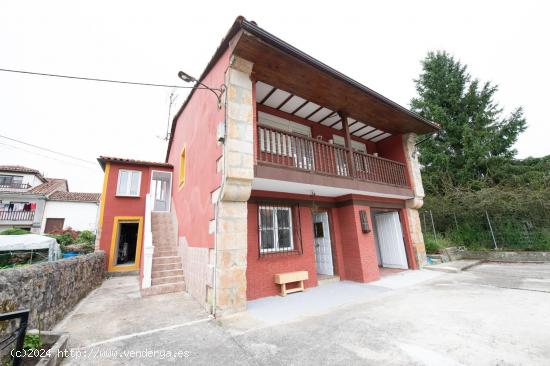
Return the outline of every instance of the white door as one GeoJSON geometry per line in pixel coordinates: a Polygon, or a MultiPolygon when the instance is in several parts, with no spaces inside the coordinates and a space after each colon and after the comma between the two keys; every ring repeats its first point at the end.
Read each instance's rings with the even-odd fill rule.
{"type": "Polygon", "coordinates": [[[317,274],[329,275],[334,275],[331,245],[329,222],[327,212],[313,213],[314,233],[314,240],[316,260],[317,270],[317,274]]]}
{"type": "Polygon", "coordinates": [[[382,264],[383,267],[394,268],[408,269],[408,264],[405,249],[401,225],[398,212],[377,213],[375,216],[377,235],[380,248],[380,252],[382,264]]]}
{"type": "Polygon", "coordinates": [[[154,171],[153,174],[151,184],[151,193],[154,199],[154,204],[153,211],[170,211],[171,185],[171,173],[167,172],[162,172],[154,171]]]}

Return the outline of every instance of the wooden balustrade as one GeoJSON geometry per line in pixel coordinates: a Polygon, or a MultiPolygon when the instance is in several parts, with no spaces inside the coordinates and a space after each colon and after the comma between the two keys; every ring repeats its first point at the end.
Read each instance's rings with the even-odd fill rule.
{"type": "Polygon", "coordinates": [[[305,136],[269,127],[258,126],[257,153],[257,159],[260,163],[277,165],[302,170],[309,171],[313,173],[344,177],[385,184],[408,187],[405,164],[359,152],[353,152],[354,176],[350,173],[347,149],[343,147],[305,136]]]}

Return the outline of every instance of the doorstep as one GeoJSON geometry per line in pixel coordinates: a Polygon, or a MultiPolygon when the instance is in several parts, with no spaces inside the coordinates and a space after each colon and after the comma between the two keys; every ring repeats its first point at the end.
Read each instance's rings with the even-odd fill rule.
{"type": "Polygon", "coordinates": [[[318,286],[326,285],[329,284],[333,283],[338,282],[340,281],[340,277],[336,275],[329,275],[317,274],[318,286]]]}

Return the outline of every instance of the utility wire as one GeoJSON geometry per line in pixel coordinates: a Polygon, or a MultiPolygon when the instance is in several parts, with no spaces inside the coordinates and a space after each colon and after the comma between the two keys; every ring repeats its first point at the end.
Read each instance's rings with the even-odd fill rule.
{"type": "Polygon", "coordinates": [[[67,154],[56,151],[36,145],[12,138],[6,136],[0,135],[0,138],[2,138],[16,142],[25,145],[29,146],[49,152],[73,159],[77,160],[90,164],[94,165],[94,167],[98,163],[67,154]]]}
{"type": "Polygon", "coordinates": [[[90,166],[86,166],[69,161],[55,158],[51,156],[49,156],[25,149],[21,148],[22,147],[15,146],[1,142],[0,143],[1,146],[5,146],[10,148],[23,151],[32,154],[43,157],[49,159],[69,164],[85,169],[96,170],[90,166]]]}
{"type": "Polygon", "coordinates": [[[210,88],[202,87],[173,85],[153,83],[137,82],[95,78],[76,76],[65,75],[34,72],[28,71],[8,69],[0,68],[0,71],[5,72],[17,73],[37,76],[52,77],[71,79],[82,80],[87,81],[102,82],[122,84],[131,85],[148,86],[157,87],[172,88],[187,89],[208,89],[210,88]]]}

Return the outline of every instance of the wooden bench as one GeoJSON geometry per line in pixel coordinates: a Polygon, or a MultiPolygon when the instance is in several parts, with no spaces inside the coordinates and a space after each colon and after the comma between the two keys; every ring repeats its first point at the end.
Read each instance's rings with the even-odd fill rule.
{"type": "Polygon", "coordinates": [[[305,289],[304,284],[304,280],[308,280],[308,271],[297,271],[295,272],[290,272],[275,274],[274,277],[274,283],[281,285],[281,291],[280,296],[286,296],[287,294],[306,290],[305,289]],[[287,289],[286,285],[294,282],[299,282],[299,286],[295,288],[287,289]]]}

